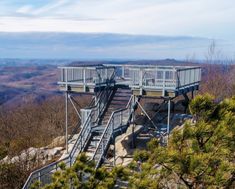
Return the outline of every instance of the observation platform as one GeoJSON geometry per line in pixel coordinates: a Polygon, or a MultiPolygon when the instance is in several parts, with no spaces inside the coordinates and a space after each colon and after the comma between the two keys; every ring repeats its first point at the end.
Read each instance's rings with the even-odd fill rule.
{"type": "Polygon", "coordinates": [[[86,93],[92,93],[100,91],[103,88],[108,85],[113,86],[117,86],[120,88],[130,88],[135,96],[142,95],[153,97],[175,97],[179,95],[184,94],[188,92],[198,90],[201,79],[201,68],[197,66],[171,66],[149,65],[140,65],[106,64],[100,65],[85,66],[69,67],[58,67],[61,71],[61,75],[59,83],[61,91],[66,91],[86,93]]]}
{"type": "MultiPolygon", "coordinates": [[[[65,126],[66,130],[65,134],[66,138],[66,149],[68,153],[66,157],[43,167],[43,168],[33,171],[29,176],[22,189],[29,189],[35,181],[40,181],[40,187],[51,182],[52,178],[51,175],[60,168],[60,163],[64,162],[67,166],[71,167],[80,153],[85,152],[88,157],[95,162],[96,169],[105,161],[111,144],[115,145],[115,137],[124,133],[131,124],[135,124],[135,112],[139,106],[140,109],[150,121],[155,129],[160,131],[158,137],[164,134],[170,135],[170,126],[171,100],[178,95],[183,95],[187,101],[187,92],[198,90],[199,85],[201,78],[201,68],[193,66],[170,66],[148,65],[131,65],[109,64],[102,64],[102,65],[67,67],[60,67],[61,73],[59,84],[61,90],[66,92],[65,105],[66,115],[65,126]],[[78,124],[80,131],[69,152],[68,143],[68,102],[70,102],[81,121],[78,124]],[[159,97],[164,98],[162,103],[154,113],[154,117],[150,117],[141,104],[140,100],[142,96],[159,97]],[[75,101],[68,92],[90,93],[94,93],[94,97],[88,107],[78,110],[75,105],[75,101]],[[167,111],[167,123],[166,132],[162,131],[152,120],[166,104],[168,102],[167,111]]],[[[116,155],[113,149],[113,157],[115,163],[116,155]]]]}

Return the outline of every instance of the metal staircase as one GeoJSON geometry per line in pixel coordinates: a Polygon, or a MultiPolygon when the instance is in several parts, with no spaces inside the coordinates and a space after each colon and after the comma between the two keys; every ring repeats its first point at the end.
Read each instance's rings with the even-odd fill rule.
{"type": "Polygon", "coordinates": [[[86,109],[89,109],[89,113],[86,117],[85,122],[81,125],[81,129],[77,138],[73,145],[73,146],[67,157],[59,160],[32,172],[29,176],[23,187],[23,189],[28,189],[34,182],[39,181],[41,186],[43,186],[51,182],[51,176],[55,171],[59,170],[59,164],[61,163],[65,163],[67,167],[68,166],[72,166],[76,159],[79,154],[84,151],[85,148],[90,140],[92,133],[92,128],[97,126],[100,121],[100,119],[104,113],[107,108],[107,102],[109,102],[114,94],[115,90],[114,90],[112,85],[109,85],[109,83],[107,83],[106,87],[101,91],[97,94],[96,100],[97,101],[90,104],[94,106],[92,106],[86,109]]]}
{"type": "Polygon", "coordinates": [[[40,181],[41,186],[51,182],[51,175],[57,170],[59,170],[59,164],[63,162],[68,166],[72,166],[75,161],[77,156],[82,152],[86,152],[89,157],[96,162],[96,169],[99,166],[105,156],[111,140],[111,138],[115,136],[118,131],[123,133],[129,124],[130,119],[132,111],[133,99],[132,94],[130,89],[126,89],[116,88],[107,85],[99,94],[96,102],[94,106],[87,108],[90,110],[88,115],[85,121],[82,126],[80,133],[73,145],[72,149],[66,158],[60,160],[56,162],[50,164],[31,173],[23,187],[24,189],[29,188],[36,181],[40,181]]]}
{"type": "Polygon", "coordinates": [[[100,124],[92,129],[92,135],[88,144],[87,148],[85,150],[86,154],[93,160],[94,160],[96,164],[96,169],[99,166],[102,159],[105,155],[112,137],[115,137],[115,134],[118,130],[123,132],[126,130],[122,127],[127,127],[129,123],[131,115],[132,103],[132,94],[130,89],[123,89],[117,88],[115,94],[111,100],[107,107],[107,109],[100,122],[100,124]]]}

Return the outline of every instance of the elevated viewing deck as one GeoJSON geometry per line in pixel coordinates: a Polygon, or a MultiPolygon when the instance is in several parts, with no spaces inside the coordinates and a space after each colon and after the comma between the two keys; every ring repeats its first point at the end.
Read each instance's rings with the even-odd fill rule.
{"type": "Polygon", "coordinates": [[[129,127],[132,127],[132,141],[134,142],[135,135],[134,131],[136,123],[136,113],[141,110],[141,115],[145,115],[149,122],[144,121],[145,126],[141,128],[151,127],[151,131],[155,130],[155,137],[159,138],[165,145],[172,128],[170,124],[171,119],[171,115],[174,105],[171,107],[172,102],[176,96],[182,95],[185,99],[184,103],[186,107],[189,101],[187,93],[191,91],[193,97],[193,91],[198,89],[201,78],[201,68],[190,66],[168,66],[146,65],[130,65],[105,64],[101,65],[68,67],[60,67],[61,73],[61,77],[58,83],[62,91],[65,91],[65,126],[66,152],[61,159],[32,172],[25,183],[22,189],[29,189],[35,181],[39,182],[40,186],[44,186],[52,181],[52,175],[55,171],[60,170],[60,163],[64,162],[66,166],[71,167],[74,163],[79,154],[84,152],[90,160],[94,161],[96,169],[104,163],[110,158],[111,144],[113,148],[113,166],[115,166],[116,157],[115,148],[115,138],[126,133],[129,127]],[[68,103],[70,103],[81,121],[78,123],[79,133],[74,135],[70,141],[68,131],[69,121],[68,103]],[[93,97],[88,107],[78,109],[75,104],[78,104],[72,96],[72,92],[87,93],[93,93],[93,97]],[[160,97],[159,101],[153,115],[148,114],[144,107],[145,101],[141,102],[142,96],[160,97]]]}
{"type": "Polygon", "coordinates": [[[60,67],[61,73],[61,78],[58,83],[62,90],[67,90],[77,92],[92,93],[98,91],[107,85],[117,85],[120,87],[124,87],[131,88],[134,95],[140,95],[164,97],[175,97],[181,94],[186,93],[190,91],[198,90],[200,79],[201,81],[201,68],[196,66],[170,66],[148,65],[130,65],[108,64],[104,64],[102,65],[85,66],[69,67],[60,67]]]}

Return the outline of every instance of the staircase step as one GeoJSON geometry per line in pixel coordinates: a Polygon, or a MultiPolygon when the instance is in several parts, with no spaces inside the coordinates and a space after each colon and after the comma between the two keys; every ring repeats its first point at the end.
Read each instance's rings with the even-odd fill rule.
{"type": "Polygon", "coordinates": [[[125,106],[129,103],[127,101],[117,100],[113,101],[112,102],[110,105],[112,107],[114,105],[120,105],[125,106]]]}
{"type": "Polygon", "coordinates": [[[111,113],[110,116],[113,112],[114,111],[119,109],[123,109],[126,108],[126,104],[122,105],[118,104],[114,105],[113,105],[110,107],[109,108],[107,111],[109,111],[106,113],[111,113]]]}
{"type": "Polygon", "coordinates": [[[114,102],[122,102],[125,103],[123,102],[127,103],[129,100],[129,98],[113,98],[111,104],[114,102]]]}
{"type": "Polygon", "coordinates": [[[120,100],[121,99],[126,101],[130,100],[127,98],[130,97],[126,95],[124,96],[116,96],[111,100],[120,100]]]}
{"type": "Polygon", "coordinates": [[[121,105],[119,106],[123,105],[124,106],[128,104],[126,103],[122,103],[120,100],[119,102],[117,101],[115,102],[113,102],[109,105],[112,106],[121,105]]]}
{"type": "Polygon", "coordinates": [[[100,141],[100,138],[95,138],[91,139],[91,142],[95,142],[100,141]]]}
{"type": "Polygon", "coordinates": [[[100,130],[102,129],[98,130],[98,129],[93,131],[92,134],[98,135],[101,136],[102,135],[105,128],[105,127],[104,125],[104,129],[100,130]]]}
{"type": "Polygon", "coordinates": [[[132,95],[124,94],[122,95],[116,95],[112,98],[115,99],[123,99],[128,100],[128,96],[129,97],[132,95]]]}
{"type": "Polygon", "coordinates": [[[108,111],[112,112],[111,113],[116,110],[119,109],[125,108],[125,106],[119,106],[121,105],[117,106],[109,107],[108,111]]]}
{"type": "Polygon", "coordinates": [[[99,125],[97,126],[92,128],[92,131],[97,132],[103,132],[104,128],[105,129],[104,125],[99,125]]]}
{"type": "Polygon", "coordinates": [[[96,148],[88,148],[86,151],[86,152],[93,153],[96,151],[96,148]]]}

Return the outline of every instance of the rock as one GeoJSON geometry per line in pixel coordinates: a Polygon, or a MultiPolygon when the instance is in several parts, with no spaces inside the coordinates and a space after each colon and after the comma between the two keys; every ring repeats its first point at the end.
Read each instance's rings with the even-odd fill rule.
{"type": "MultiPolygon", "coordinates": [[[[132,136],[132,127],[130,126],[125,133],[117,137],[115,142],[116,142],[115,146],[116,152],[115,150],[116,156],[116,165],[126,165],[130,163],[132,159],[133,158],[128,157],[128,155],[133,153],[134,149],[131,148],[132,136]]],[[[142,125],[138,125],[135,127],[134,134],[137,134],[143,127],[142,125]]]]}
{"type": "Polygon", "coordinates": [[[9,162],[10,160],[9,156],[7,156],[1,160],[0,163],[9,162]]]}
{"type": "Polygon", "coordinates": [[[15,163],[21,161],[25,161],[31,163],[31,164],[35,162],[40,162],[43,164],[47,163],[46,162],[51,160],[55,158],[56,157],[61,156],[63,152],[63,147],[48,148],[48,147],[41,148],[37,148],[31,147],[26,150],[22,151],[22,152],[19,156],[15,156],[11,158],[7,156],[0,162],[9,163],[15,163]]]}
{"type": "Polygon", "coordinates": [[[47,150],[47,154],[49,157],[53,157],[58,155],[62,153],[61,152],[63,148],[64,147],[58,147],[51,149],[47,150]]]}
{"type": "MultiPolygon", "coordinates": [[[[74,134],[76,135],[72,135],[74,136],[69,140],[68,145],[68,152],[70,153],[75,143],[77,138],[78,138],[79,134],[74,134]]],[[[59,158],[62,159],[68,156],[68,153],[65,151],[64,151],[62,156],[59,158]]]]}
{"type": "Polygon", "coordinates": [[[37,148],[32,148],[32,147],[28,149],[28,154],[30,158],[32,158],[36,156],[37,156],[37,155],[40,150],[40,147],[39,149],[37,148]]]}
{"type": "Polygon", "coordinates": [[[64,146],[65,144],[65,136],[59,136],[55,138],[51,143],[51,145],[50,143],[47,147],[49,148],[53,148],[57,146],[64,146]]]}

